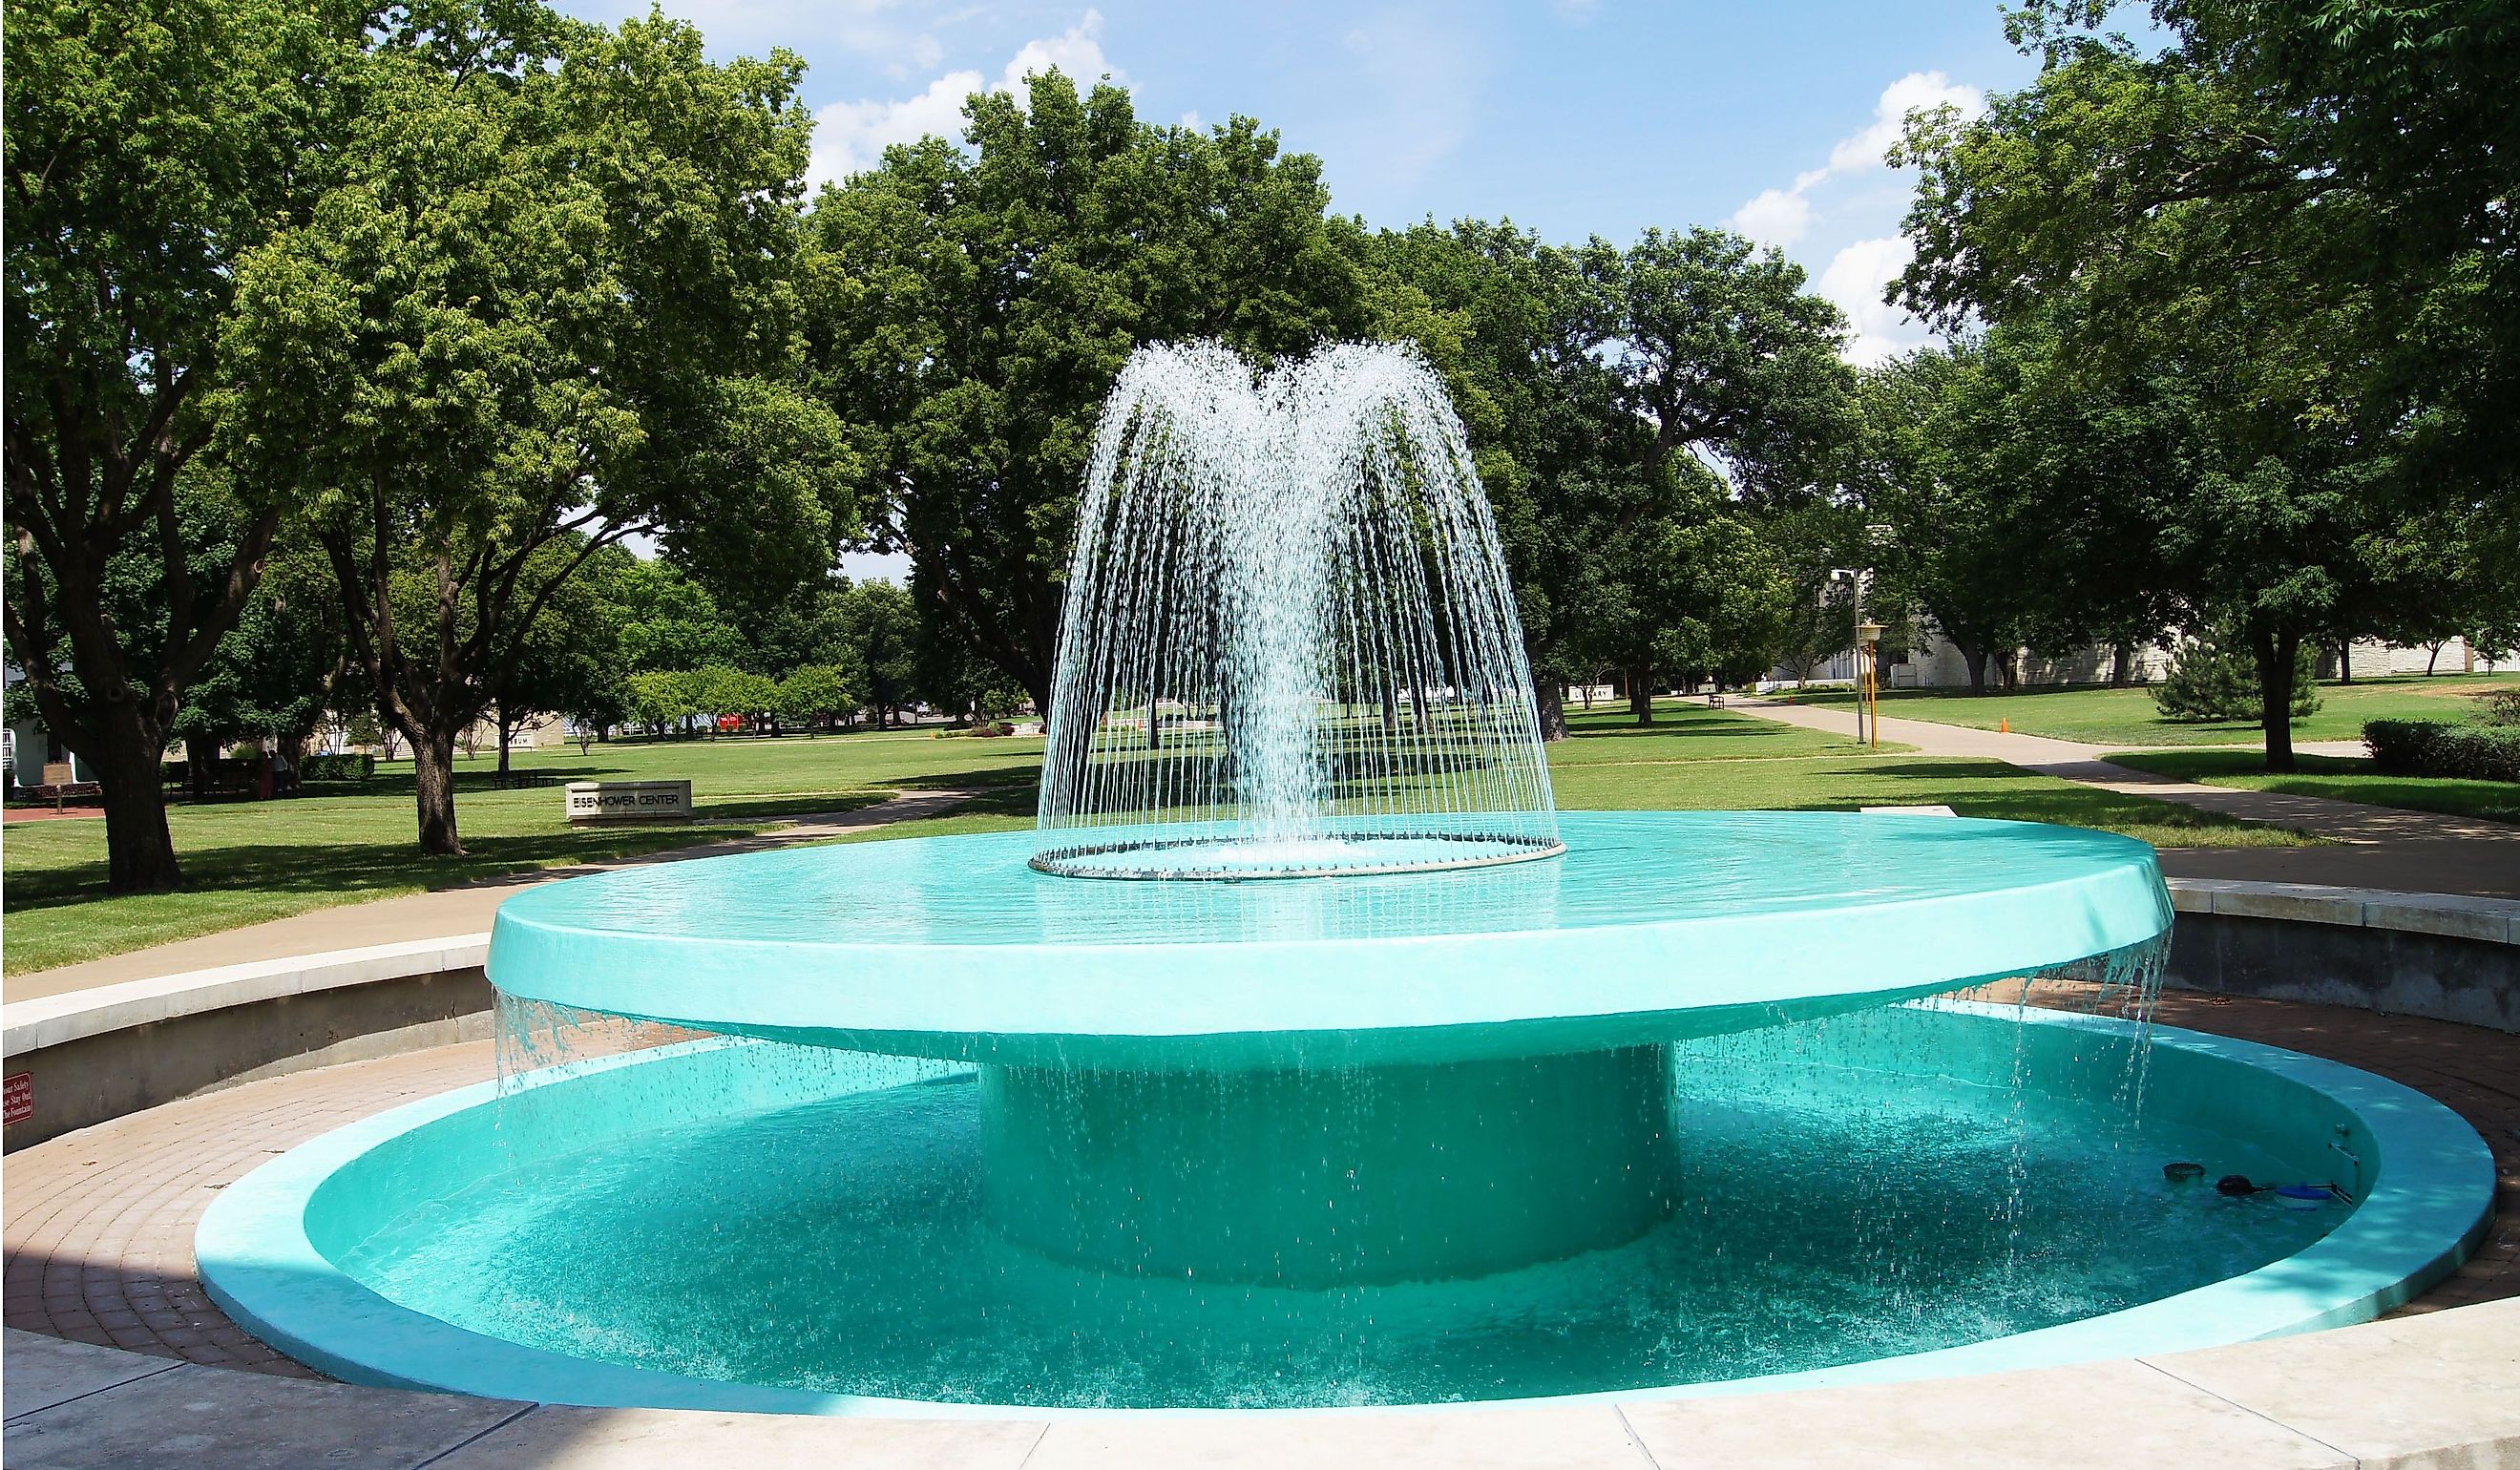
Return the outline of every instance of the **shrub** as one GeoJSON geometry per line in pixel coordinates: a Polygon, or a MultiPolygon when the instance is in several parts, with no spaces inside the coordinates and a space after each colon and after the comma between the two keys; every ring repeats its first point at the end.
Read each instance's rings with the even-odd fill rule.
{"type": "Polygon", "coordinates": [[[359,752],[310,754],[304,757],[300,769],[300,780],[307,781],[347,781],[368,780],[375,775],[376,757],[371,753],[359,752]]]}
{"type": "MultiPolygon", "coordinates": [[[[2255,662],[2248,650],[2228,630],[2208,629],[2182,646],[2161,683],[2152,688],[2152,695],[2163,718],[2181,722],[2258,721],[2261,713],[2255,662]]],[[[2316,712],[2320,702],[2315,685],[2315,653],[2306,645],[2298,650],[2292,688],[2291,712],[2296,719],[2316,712]]]]}
{"type": "Polygon", "coordinates": [[[2487,725],[2497,727],[2520,727],[2520,689],[2497,690],[2484,696],[2479,717],[2487,725]]]}
{"type": "Polygon", "coordinates": [[[2377,769],[2387,775],[2486,780],[2520,782],[2520,727],[2452,725],[2438,722],[2389,720],[2366,722],[2362,736],[2377,769]]]}

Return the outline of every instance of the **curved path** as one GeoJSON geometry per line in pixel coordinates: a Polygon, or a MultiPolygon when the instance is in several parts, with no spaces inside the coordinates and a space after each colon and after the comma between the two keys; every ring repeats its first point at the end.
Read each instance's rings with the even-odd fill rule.
{"type": "MultiPolygon", "coordinates": [[[[2165,875],[2318,884],[2394,891],[2520,898],[2520,824],[2325,798],[2201,784],[2111,764],[2102,756],[2124,748],[1885,716],[1880,721],[1881,737],[1912,746],[1921,755],[1994,760],[2093,788],[2178,804],[2248,822],[2290,828],[2334,842],[2326,847],[2163,849],[2160,863],[2165,875]]],[[[1725,707],[1762,719],[1851,737],[1856,720],[1851,710],[1742,697],[1725,707]]]]}

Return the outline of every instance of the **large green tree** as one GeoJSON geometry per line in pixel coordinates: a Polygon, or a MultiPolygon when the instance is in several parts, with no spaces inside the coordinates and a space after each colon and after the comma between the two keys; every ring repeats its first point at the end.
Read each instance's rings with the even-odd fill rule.
{"type": "Polygon", "coordinates": [[[495,702],[543,613],[585,560],[638,533],[657,533],[680,560],[802,581],[856,528],[848,449],[834,414],[801,391],[799,210],[810,119],[793,95],[800,67],[791,56],[710,64],[694,29],[659,18],[606,30],[535,11],[522,34],[484,27],[475,44],[494,63],[454,70],[392,51],[376,60],[370,103],[346,143],[347,176],[309,215],[244,259],[222,350],[238,371],[226,396],[222,443],[264,475],[295,485],[344,596],[350,641],[383,718],[413,743],[420,845],[428,853],[460,853],[451,766],[456,736],[495,702]]]}
{"type": "Polygon", "coordinates": [[[5,319],[7,643],[44,724],[99,773],[105,805],[109,887],[116,893],[174,887],[182,878],[164,817],[158,766],[186,691],[245,611],[289,504],[286,495],[220,507],[220,526],[193,525],[180,487],[216,426],[208,403],[234,373],[221,347],[242,260],[275,232],[303,219],[338,162],[369,38],[417,34],[408,16],[382,19],[361,6],[258,0],[9,0],[5,28],[6,315],[5,319]],[[117,587],[148,585],[157,604],[138,620],[113,615],[117,587]]]}
{"type": "Polygon", "coordinates": [[[1601,598],[1597,585],[1609,567],[1598,552],[1618,529],[1661,514],[1671,498],[1634,470],[1648,455],[1653,427],[1623,403],[1623,380],[1599,348],[1617,308],[1612,292],[1584,270],[1580,255],[1511,225],[1465,220],[1447,227],[1430,222],[1373,238],[1368,252],[1377,335],[1416,342],[1445,378],[1470,439],[1480,479],[1492,507],[1515,594],[1543,737],[1560,739],[1566,733],[1561,687],[1582,675],[1584,609],[1601,598]]]}
{"type": "Polygon", "coordinates": [[[2133,395],[2182,423],[2194,459],[2159,485],[2147,508],[2161,587],[2186,603],[2193,622],[2236,625],[2258,667],[2268,767],[2289,771],[2292,675],[2299,646],[2370,617],[2385,572],[2374,551],[2408,536],[2435,510],[2441,484],[2404,472],[2402,423],[2363,351],[2391,303],[2365,272],[2338,267],[2336,242],[2372,239],[2376,206],[2367,193],[2293,162],[2304,120],[2254,86],[2215,48],[2177,44],[2148,55],[2122,41],[2074,32],[2047,34],[2041,75],[2028,90],[1992,99],[1985,116],[1964,126],[1949,112],[1912,120],[1904,151],[1922,175],[1909,221],[1918,252],[1896,291],[1912,308],[1949,326],[1979,316],[2000,328],[2036,315],[2055,330],[2058,355],[2092,391],[2133,395]]]}
{"type": "Polygon", "coordinates": [[[1376,244],[1378,332],[1418,339],[1446,375],[1464,418],[1515,583],[1546,735],[1565,734],[1558,686],[1615,648],[1646,661],[1628,670],[1632,686],[1649,686],[1655,672],[1734,670],[1765,646],[1711,647],[1710,637],[1741,642],[1771,620],[1717,613],[1762,602],[1773,558],[1743,551],[1757,533],[1752,506],[1812,492],[1854,423],[1850,374],[1838,357],[1845,324],[1831,303],[1807,292],[1801,269],[1724,231],[1649,232],[1624,250],[1597,239],[1578,250],[1553,247],[1513,227],[1467,221],[1384,235],[1376,244]],[[1720,564],[1683,564],[1690,556],[1720,558],[1720,564]]]}
{"type": "Polygon", "coordinates": [[[1281,153],[1278,138],[1245,117],[1204,131],[1141,123],[1125,91],[1104,81],[1084,93],[1058,71],[1029,78],[1025,98],[984,92],[966,103],[968,151],[940,137],[888,150],[881,166],[822,193],[810,220],[830,268],[814,279],[814,364],[828,399],[870,431],[860,490],[875,508],[875,545],[910,554],[921,615],[972,646],[1048,709],[1076,498],[1104,394],[1131,351],[1146,342],[1213,336],[1257,359],[1303,351],[1325,336],[1356,334],[1365,321],[1351,224],[1330,219],[1316,158],[1281,153]]]}
{"type": "Polygon", "coordinates": [[[2160,512],[2197,472],[2197,452],[2179,403],[2145,396],[2143,383],[2123,378],[2075,381],[2043,319],[2025,316],[1982,335],[1886,363],[1863,375],[1864,426],[1842,479],[1867,526],[1878,528],[1857,559],[1880,567],[1886,595],[1923,609],[1962,654],[1973,692],[1985,692],[1991,669],[2012,684],[2018,648],[2059,657],[2094,644],[2116,646],[2124,676],[2135,646],[2152,640],[2181,615],[2162,557],[2160,512]]]}

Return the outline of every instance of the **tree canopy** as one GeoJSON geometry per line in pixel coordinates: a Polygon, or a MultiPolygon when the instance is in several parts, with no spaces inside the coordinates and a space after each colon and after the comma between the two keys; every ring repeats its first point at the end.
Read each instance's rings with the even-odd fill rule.
{"type": "Polygon", "coordinates": [[[1047,708],[1077,494],[1103,397],[1130,352],[1144,342],[1212,336],[1264,360],[1360,330],[1364,287],[1349,242],[1354,226],[1328,218],[1318,159],[1282,153],[1277,136],[1244,117],[1203,131],[1140,122],[1126,91],[1105,81],[1086,90],[1055,70],[1029,79],[1024,98],[983,92],[967,103],[968,153],[938,137],[888,150],[880,166],[823,192],[809,217],[814,240],[831,263],[810,294],[816,381],[829,403],[865,428],[862,470],[852,483],[872,509],[875,546],[909,553],[922,615],[968,643],[1047,708]]]}

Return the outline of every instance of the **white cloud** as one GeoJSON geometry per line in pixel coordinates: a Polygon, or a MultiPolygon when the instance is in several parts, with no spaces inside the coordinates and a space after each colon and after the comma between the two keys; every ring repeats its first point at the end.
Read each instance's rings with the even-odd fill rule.
{"type": "Polygon", "coordinates": [[[1759,243],[1781,248],[1790,246],[1806,233],[1813,219],[1813,206],[1803,191],[1767,189],[1736,210],[1728,222],[1732,228],[1759,243]]]}
{"type": "MultiPolygon", "coordinates": [[[[1983,95],[1978,88],[1953,82],[1945,72],[1934,70],[1908,73],[1888,85],[1875,102],[1871,121],[1832,146],[1825,165],[1798,173],[1789,189],[1767,188],[1736,210],[1729,221],[1732,229],[1762,244],[1785,250],[1804,239],[1823,214],[1813,194],[1824,183],[1869,173],[1884,164],[1886,151],[1899,139],[1910,111],[1951,106],[1968,118],[1983,111],[1983,95]]],[[[1880,300],[1882,288],[1905,267],[1913,249],[1908,240],[1894,237],[1858,239],[1838,249],[1820,276],[1819,290],[1845,310],[1856,330],[1846,353],[1853,362],[1873,363],[1921,343],[1925,334],[1880,300]]],[[[1868,213],[1881,191],[1865,188],[1848,214],[1868,213]]],[[[1864,226],[1844,218],[1834,236],[1843,241],[1845,225],[1864,226]]],[[[1840,192],[1835,202],[1846,209],[1846,197],[1840,192]]]]}
{"type": "Polygon", "coordinates": [[[1810,193],[1824,181],[1880,167],[1888,148],[1900,138],[1909,111],[1952,105],[1965,117],[1974,117],[1983,108],[1983,96],[1977,88],[1953,83],[1945,72],[1910,72],[1890,84],[1876,101],[1873,119],[1866,128],[1835,143],[1826,165],[1798,173],[1790,189],[1767,189],[1736,210],[1728,223],[1741,234],[1782,249],[1806,235],[1815,215],[1810,193]]]}
{"type": "MultiPolygon", "coordinates": [[[[933,135],[959,140],[964,126],[962,108],[968,96],[986,89],[1021,96],[1024,77],[1056,68],[1085,86],[1106,73],[1119,76],[1101,49],[1100,38],[1103,22],[1098,10],[1088,10],[1077,23],[1059,35],[1025,42],[993,81],[974,68],[941,74],[917,96],[890,101],[874,99],[830,104],[817,111],[813,156],[806,180],[811,187],[878,166],[885,147],[933,135]]],[[[923,68],[942,59],[942,50],[932,37],[921,36],[913,51],[923,68]]]]}
{"type": "Polygon", "coordinates": [[[1860,171],[1880,165],[1889,147],[1900,139],[1909,112],[1952,106],[1967,120],[1983,111],[1983,95],[1977,88],[1953,83],[1945,72],[1911,72],[1889,85],[1876,102],[1874,119],[1866,129],[1837,143],[1831,150],[1826,174],[1840,174],[1860,171]]]}
{"type": "Polygon", "coordinates": [[[1927,334],[1899,308],[1883,301],[1884,290],[1912,260],[1913,244],[1902,236],[1861,240],[1839,249],[1819,278],[1818,292],[1841,307],[1855,330],[1845,356],[1860,367],[1872,365],[1923,344],[1927,334]]]}

